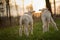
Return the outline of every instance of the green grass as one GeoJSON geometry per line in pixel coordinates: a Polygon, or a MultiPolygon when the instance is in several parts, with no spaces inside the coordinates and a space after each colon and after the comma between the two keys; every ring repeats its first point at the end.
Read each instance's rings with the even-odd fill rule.
{"type": "MultiPolygon", "coordinates": [[[[19,31],[18,33],[19,26],[12,27],[0,28],[0,40],[60,40],[60,30],[58,31],[54,30],[54,29],[50,24],[50,31],[43,34],[42,31],[42,22],[40,21],[36,21],[38,22],[34,22],[34,34],[29,36],[30,37],[28,37],[24,35],[21,37],[19,35],[19,31]]],[[[59,29],[60,29],[60,19],[56,19],[55,22],[56,22],[59,29]]]]}

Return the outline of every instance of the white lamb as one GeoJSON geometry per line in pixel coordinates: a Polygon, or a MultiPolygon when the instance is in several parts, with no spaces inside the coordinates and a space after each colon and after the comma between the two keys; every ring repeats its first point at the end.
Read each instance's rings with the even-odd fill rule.
{"type": "Polygon", "coordinates": [[[20,17],[20,26],[19,31],[19,35],[22,36],[22,32],[24,31],[24,34],[27,36],[29,36],[29,31],[32,35],[33,33],[33,20],[32,15],[32,11],[27,11],[29,12],[25,12],[23,16],[20,17]],[[23,29],[24,29],[24,30],[23,31],[23,29]]]}
{"type": "Polygon", "coordinates": [[[47,8],[43,8],[43,9],[38,10],[41,11],[42,11],[41,17],[43,25],[42,28],[43,26],[43,33],[49,31],[49,23],[52,23],[55,29],[58,30],[58,29],[55,22],[54,21],[49,10],[47,8]]]}

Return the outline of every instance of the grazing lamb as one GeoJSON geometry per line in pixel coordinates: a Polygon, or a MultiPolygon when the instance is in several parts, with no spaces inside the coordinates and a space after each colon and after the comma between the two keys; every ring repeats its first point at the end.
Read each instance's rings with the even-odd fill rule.
{"type": "Polygon", "coordinates": [[[41,11],[42,11],[41,17],[43,25],[43,33],[49,31],[49,23],[52,23],[55,29],[58,30],[58,29],[55,22],[54,21],[49,10],[47,8],[43,8],[43,9],[38,10],[41,11]]]}
{"type": "Polygon", "coordinates": [[[32,15],[32,11],[27,11],[29,12],[25,12],[23,16],[20,17],[20,26],[19,31],[19,35],[22,36],[22,31],[23,31],[25,32],[23,33],[27,36],[29,36],[29,31],[32,35],[33,33],[33,20],[32,15]],[[23,30],[23,29],[24,29],[24,30],[23,30]]]}

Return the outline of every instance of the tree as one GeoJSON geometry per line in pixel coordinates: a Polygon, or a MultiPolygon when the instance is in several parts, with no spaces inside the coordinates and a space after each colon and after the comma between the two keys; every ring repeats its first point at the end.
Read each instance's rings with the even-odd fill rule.
{"type": "Polygon", "coordinates": [[[52,15],[51,4],[49,0],[45,0],[46,2],[46,6],[51,13],[52,15]]]}
{"type": "Polygon", "coordinates": [[[6,6],[7,16],[8,18],[8,14],[9,14],[10,26],[11,24],[11,18],[10,9],[9,0],[5,0],[6,2],[6,6]]]}
{"type": "Polygon", "coordinates": [[[55,0],[54,1],[54,13],[56,16],[56,5],[55,0]]]}

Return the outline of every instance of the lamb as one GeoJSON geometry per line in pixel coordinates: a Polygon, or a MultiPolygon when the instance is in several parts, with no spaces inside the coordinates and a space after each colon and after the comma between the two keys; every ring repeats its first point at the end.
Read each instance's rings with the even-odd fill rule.
{"type": "Polygon", "coordinates": [[[24,31],[24,34],[27,36],[29,36],[29,31],[33,36],[33,20],[32,15],[33,11],[27,11],[29,12],[25,12],[23,15],[23,16],[20,17],[20,26],[19,31],[19,35],[22,36],[22,32],[24,31]],[[23,31],[23,29],[24,29],[24,30],[23,31]]]}
{"type": "Polygon", "coordinates": [[[38,10],[42,12],[41,17],[43,25],[42,28],[43,26],[43,33],[49,31],[49,25],[50,23],[53,24],[54,28],[57,30],[58,30],[57,26],[52,17],[50,12],[47,8],[43,8],[43,9],[38,10]]]}

